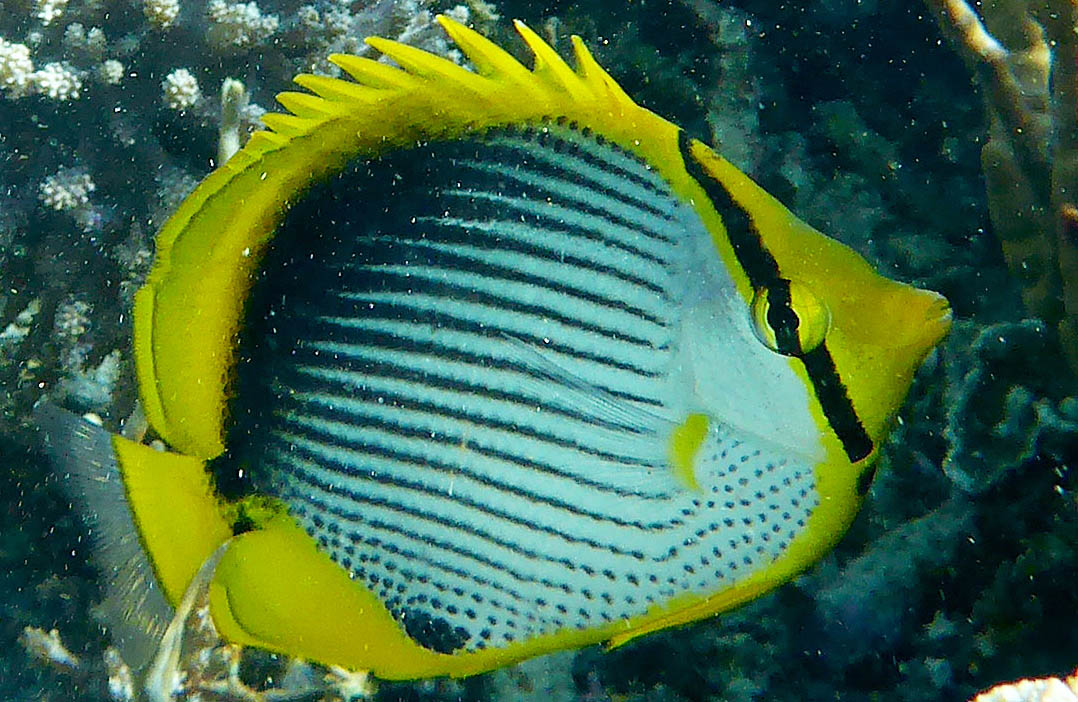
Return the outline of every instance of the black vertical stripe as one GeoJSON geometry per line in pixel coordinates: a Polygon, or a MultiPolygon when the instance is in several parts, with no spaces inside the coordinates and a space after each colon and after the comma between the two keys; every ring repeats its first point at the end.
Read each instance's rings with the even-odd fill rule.
{"type": "Polygon", "coordinates": [[[769,305],[767,313],[767,322],[775,334],[777,350],[784,355],[799,357],[803,352],[800,343],[799,330],[800,320],[792,307],[792,303],[789,280],[782,278],[777,278],[769,288],[769,305]]]}
{"type": "Polygon", "coordinates": [[[701,186],[722,219],[735,254],[755,290],[768,289],[770,305],[768,321],[775,333],[779,352],[800,359],[812,383],[815,395],[851,462],[857,463],[873,451],[873,444],[855,410],[825,342],[807,352],[801,349],[798,334],[799,321],[791,306],[790,281],[782,276],[777,261],[764,245],[752,215],[734,200],[727,188],[719,181],[709,175],[693,155],[691,149],[692,141],[682,130],[679,134],[679,147],[687,173],[701,186]]]}
{"type": "Polygon", "coordinates": [[[822,343],[814,349],[799,356],[813,384],[815,393],[844,447],[851,461],[856,462],[868,456],[873,451],[873,443],[858,418],[826,345],[822,343]]]}

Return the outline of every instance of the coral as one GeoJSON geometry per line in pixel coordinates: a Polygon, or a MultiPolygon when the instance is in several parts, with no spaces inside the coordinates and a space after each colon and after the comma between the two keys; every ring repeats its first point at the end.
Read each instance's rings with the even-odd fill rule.
{"type": "Polygon", "coordinates": [[[99,80],[106,85],[117,85],[122,81],[124,74],[124,69],[123,64],[119,61],[114,59],[110,59],[103,62],[97,67],[96,74],[99,80]]]}
{"type": "Polygon", "coordinates": [[[108,647],[103,655],[109,695],[112,702],[118,702],[126,700],[133,700],[137,697],[134,676],[130,668],[122,659],[118,650],[114,647],[108,647]]]}
{"type": "Polygon", "coordinates": [[[710,110],[709,120],[713,143],[722,144],[724,157],[740,168],[749,172],[755,170],[766,149],[756,135],[759,131],[759,111],[755,108],[761,99],[762,77],[753,71],[752,45],[749,40],[750,32],[747,15],[730,8],[720,8],[708,2],[696,2],[697,11],[705,15],[712,24],[716,47],[719,51],[719,61],[726,81],[722,90],[716,91],[710,110]]]}
{"type": "Polygon", "coordinates": [[[13,98],[18,98],[27,94],[34,68],[27,45],[9,42],[0,37],[0,89],[6,97],[13,98]]]}
{"type": "Polygon", "coordinates": [[[923,597],[923,588],[928,581],[925,574],[941,567],[950,561],[957,546],[973,532],[974,508],[966,499],[953,499],[923,516],[905,523],[881,535],[861,554],[836,573],[821,572],[814,580],[802,584],[811,588],[816,604],[817,617],[829,643],[828,657],[838,657],[843,660],[888,650],[909,634],[914,603],[923,597]]]}
{"type": "Polygon", "coordinates": [[[74,210],[89,203],[89,195],[95,191],[96,186],[90,175],[83,170],[77,169],[62,168],[54,174],[47,176],[39,186],[39,198],[46,207],[58,211],[65,211],[74,210]]]}
{"type": "Polygon", "coordinates": [[[35,0],[35,16],[46,26],[57,20],[63,15],[69,0],[35,0]]]}
{"type": "Polygon", "coordinates": [[[30,332],[31,326],[41,310],[40,300],[34,298],[0,333],[0,350],[5,351],[0,357],[6,360],[15,358],[15,351],[22,342],[26,339],[30,332]]]}
{"type": "MultiPolygon", "coordinates": [[[[470,0],[468,5],[465,9],[469,10],[472,17],[477,21],[488,23],[497,21],[502,17],[497,11],[495,4],[482,0],[470,0]]],[[[447,11],[451,13],[455,10],[460,10],[463,6],[459,5],[447,11]]]]}
{"type": "Polygon", "coordinates": [[[80,23],[70,23],[65,29],[63,37],[63,45],[66,50],[77,54],[86,61],[94,62],[102,60],[107,47],[107,39],[101,27],[92,27],[88,30],[80,23]]]}
{"type": "Polygon", "coordinates": [[[1073,0],[1030,2],[1023,0],[994,0],[979,4],[981,15],[964,0],[925,0],[944,30],[982,85],[990,121],[989,138],[982,150],[990,216],[1013,275],[1023,284],[1023,298],[1029,312],[1056,327],[1071,368],[1078,374],[1078,203],[1073,194],[1078,190],[1078,36],[1075,31],[1075,16],[1078,6],[1073,0]]]}
{"type": "Polygon", "coordinates": [[[103,220],[102,212],[93,205],[90,196],[98,187],[92,178],[84,169],[61,167],[57,172],[46,176],[38,186],[38,199],[47,209],[68,214],[79,226],[82,231],[91,232],[99,229],[103,220]]]}
{"type": "Polygon", "coordinates": [[[182,201],[198,185],[198,179],[193,177],[184,171],[173,167],[164,167],[155,176],[155,194],[162,206],[162,215],[166,215],[175,209],[182,201]]]}
{"type": "Polygon", "coordinates": [[[92,307],[87,301],[70,295],[56,307],[53,322],[54,331],[53,336],[61,347],[61,378],[54,389],[54,397],[83,412],[107,413],[115,386],[122,370],[120,351],[112,351],[95,365],[89,361],[93,348],[86,342],[92,327],[92,307]]]}
{"type": "Polygon", "coordinates": [[[158,30],[166,30],[173,26],[179,14],[180,9],[179,0],[143,0],[142,6],[144,14],[152,27],[158,30]]]}
{"type": "Polygon", "coordinates": [[[185,110],[194,106],[201,98],[201,92],[196,79],[187,69],[181,68],[171,71],[162,82],[163,98],[165,105],[174,110],[185,110]]]}
{"type": "Polygon", "coordinates": [[[1025,679],[1010,683],[999,685],[987,691],[977,695],[971,702],[1078,702],[1078,670],[1066,680],[1052,677],[1036,679],[1025,679]]]}
{"type": "Polygon", "coordinates": [[[218,163],[225,163],[238,151],[242,143],[242,125],[243,113],[248,108],[249,95],[244,85],[239,80],[228,79],[222,84],[221,93],[222,116],[219,131],[218,154],[218,163]]]}
{"type": "Polygon", "coordinates": [[[68,669],[77,670],[81,664],[77,656],[67,649],[60,638],[59,631],[54,628],[48,632],[36,627],[25,627],[20,641],[30,654],[46,662],[68,669]]]}
{"type": "Polygon", "coordinates": [[[32,74],[31,81],[35,91],[52,99],[62,102],[78,99],[82,88],[82,82],[78,73],[69,65],[63,62],[51,62],[46,64],[39,70],[32,74]]]}
{"type": "Polygon", "coordinates": [[[96,366],[87,362],[88,348],[82,345],[75,345],[68,354],[64,363],[64,376],[54,389],[54,397],[68,406],[87,412],[106,413],[111,406],[115,387],[122,371],[122,354],[115,350],[106,355],[96,366]]]}
{"type": "Polygon", "coordinates": [[[490,681],[493,699],[515,700],[519,702],[577,702],[577,693],[572,674],[574,656],[572,652],[560,652],[527,661],[515,667],[494,671],[490,681]]]}
{"type": "Polygon", "coordinates": [[[1038,455],[1050,455],[1064,462],[1070,447],[1078,444],[1078,402],[1073,398],[1054,401],[1043,396],[1052,381],[1040,375],[1039,370],[1049,364],[1055,350],[1045,324],[1038,319],[994,324],[975,330],[962,323],[954,334],[964,337],[976,332],[963,363],[951,364],[945,399],[950,410],[944,432],[949,447],[943,465],[944,472],[963,491],[973,494],[989,490],[1012,472],[1038,455]]]}
{"type": "Polygon", "coordinates": [[[58,305],[54,318],[54,325],[57,338],[64,342],[74,342],[88,331],[90,324],[90,318],[91,306],[85,301],[73,297],[58,305]]]}
{"type": "Polygon", "coordinates": [[[224,0],[211,0],[208,6],[207,13],[211,23],[208,35],[209,40],[219,48],[230,49],[246,49],[264,41],[278,30],[279,22],[277,15],[263,15],[256,2],[242,3],[229,3],[224,0]]]}

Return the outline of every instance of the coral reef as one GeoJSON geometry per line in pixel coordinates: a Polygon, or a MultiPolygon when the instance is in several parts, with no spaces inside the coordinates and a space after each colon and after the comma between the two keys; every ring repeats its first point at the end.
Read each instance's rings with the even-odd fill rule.
{"type": "MultiPolygon", "coordinates": [[[[987,28],[1005,47],[982,83],[1022,89],[1024,114],[1007,116],[989,100],[988,146],[983,105],[932,18],[906,3],[667,0],[647,3],[505,0],[497,4],[390,0],[350,1],[0,0],[0,458],[8,468],[0,477],[0,641],[23,639],[58,656],[53,627],[83,672],[61,673],[28,662],[21,648],[9,645],[0,659],[0,698],[48,700],[126,699],[133,689],[92,612],[100,594],[86,556],[84,529],[51,484],[26,421],[31,406],[43,392],[116,428],[131,411],[134,396],[128,343],[131,296],[147,272],[155,229],[213,165],[228,158],[296,72],[335,72],[324,58],[333,51],[369,53],[361,38],[375,32],[447,54],[452,51],[430,21],[434,11],[454,12],[512,46],[502,16],[521,16],[564,51],[569,33],[581,33],[630,94],[699,135],[710,136],[727,156],[821,230],[840,237],[889,274],[948,294],[959,318],[951,338],[925,366],[883,457],[863,512],[836,551],[794,584],[714,621],[650,636],[607,654],[590,648],[474,680],[381,684],[382,700],[509,700],[532,696],[586,701],[967,699],[1005,679],[1068,673],[1077,661],[1078,485],[1069,466],[1078,445],[1078,400],[1067,395],[1055,330],[1074,314],[1068,297],[1047,314],[1030,301],[1074,292],[1061,249],[1047,250],[1045,240],[1062,241],[1063,203],[1052,189],[1064,176],[1045,129],[1060,101],[1047,89],[1044,52],[1023,13],[1016,38],[989,17],[1004,1],[984,4],[987,28]],[[1011,278],[1007,263],[1029,264],[1039,275],[1011,278]],[[987,194],[980,179],[982,151],[991,155],[987,194]],[[1013,118],[1032,120],[1025,138],[1013,133],[1013,118]],[[992,82],[1004,66],[1015,82],[992,82]]],[[[232,659],[215,658],[212,681],[247,687],[284,671],[254,655],[232,679],[232,659]]],[[[1057,28],[1034,19],[1053,38],[1057,28]]]]}
{"type": "Polygon", "coordinates": [[[143,13],[153,29],[158,30],[166,30],[173,26],[179,16],[180,8],[178,0],[144,0],[142,4],[143,13]]]}
{"type": "Polygon", "coordinates": [[[34,68],[30,56],[30,51],[27,45],[9,42],[0,37],[0,85],[3,89],[6,96],[10,98],[18,98],[26,94],[34,68]]]}
{"type": "Polygon", "coordinates": [[[88,173],[73,171],[61,168],[57,173],[47,176],[39,186],[39,197],[45,206],[58,211],[73,210],[89,203],[89,195],[97,188],[88,173]]]}
{"type": "Polygon", "coordinates": [[[943,432],[949,447],[943,463],[944,473],[965,493],[976,494],[991,489],[1012,472],[1039,455],[1050,455],[1062,464],[1066,462],[1078,430],[1078,400],[1069,397],[1057,402],[1049,398],[1055,394],[1050,377],[1038,372],[1038,366],[1051,365],[1056,349],[1046,324],[1038,319],[992,324],[976,330],[967,324],[954,333],[964,338],[976,331],[967,360],[950,366],[945,401],[951,409],[943,432]]]}
{"type": "Polygon", "coordinates": [[[219,49],[226,51],[237,51],[250,48],[264,42],[277,31],[279,24],[278,15],[263,15],[256,2],[244,3],[228,3],[223,0],[211,0],[208,6],[208,14],[211,22],[208,37],[209,41],[219,49]]]}

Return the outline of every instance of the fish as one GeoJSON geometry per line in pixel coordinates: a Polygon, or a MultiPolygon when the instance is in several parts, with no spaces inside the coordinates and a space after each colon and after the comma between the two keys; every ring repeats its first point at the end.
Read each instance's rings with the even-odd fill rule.
{"type": "Polygon", "coordinates": [[[133,350],[141,408],[166,450],[114,435],[43,400],[35,411],[58,475],[108,543],[115,638],[160,631],[195,583],[204,583],[213,622],[223,640],[392,679],[474,675],[541,654],[602,643],[614,648],[645,634],[709,618],[767,593],[815,563],[840,540],[864,499],[883,443],[921,363],[948,331],[952,312],[943,296],[883,277],[858,252],[810,227],[713,149],[631,99],[574,35],[574,68],[522,21],[514,26],[534,60],[531,69],[475,31],[443,15],[437,19],[469,67],[381,37],[366,42],[391,63],[353,55],[329,56],[345,78],[303,74],[247,144],[204,179],[157,233],[155,262],[133,306],[133,350]]]}

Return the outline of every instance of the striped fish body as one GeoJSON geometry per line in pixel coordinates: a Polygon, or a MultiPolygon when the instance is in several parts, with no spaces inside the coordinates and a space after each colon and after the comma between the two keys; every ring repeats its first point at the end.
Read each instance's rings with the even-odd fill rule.
{"type": "Polygon", "coordinates": [[[153,453],[114,439],[115,459],[127,480],[156,495],[177,493],[200,515],[216,510],[217,525],[177,553],[184,509],[161,510],[129,489],[133,519],[165,595],[174,605],[207,559],[218,558],[209,592],[215,624],[232,641],[396,678],[479,672],[543,652],[605,641],[616,645],[649,631],[699,619],[752,599],[807,567],[837,540],[856,510],[890,417],[901,403],[915,368],[948,327],[949,312],[939,296],[880,278],[858,255],[806,226],[711,150],[630,101],[576,40],[576,72],[524,26],[517,26],[537,58],[530,72],[484,38],[442,19],[479,74],[407,47],[372,39],[401,69],[352,57],[333,58],[360,83],[302,75],[297,81],[317,94],[281,95],[292,114],[267,116],[270,127],[199,188],[160,233],[158,261],[137,302],[135,346],[143,401],[153,428],[176,450],[166,471],[153,453]]]}
{"type": "Polygon", "coordinates": [[[696,334],[732,338],[772,356],[756,339],[743,313],[741,330],[724,315],[706,323],[681,313],[691,299],[735,295],[731,278],[718,267],[690,263],[711,245],[709,235],[647,165],[612,146],[554,127],[498,132],[478,140],[432,145],[351,166],[294,207],[281,226],[248,315],[246,357],[231,417],[238,418],[230,443],[258,493],[278,495],[332,559],[372,590],[416,641],[437,652],[471,651],[629,620],[676,596],[708,593],[775,559],[801,531],[816,500],[807,459],[792,460],[765,440],[715,420],[704,443],[710,455],[694,469],[695,489],[688,489],[667,461],[671,433],[697,401],[688,382],[683,346],[696,334]],[[727,492],[726,473],[746,476],[727,492]],[[375,212],[360,204],[369,199],[385,204],[375,212]]]}

